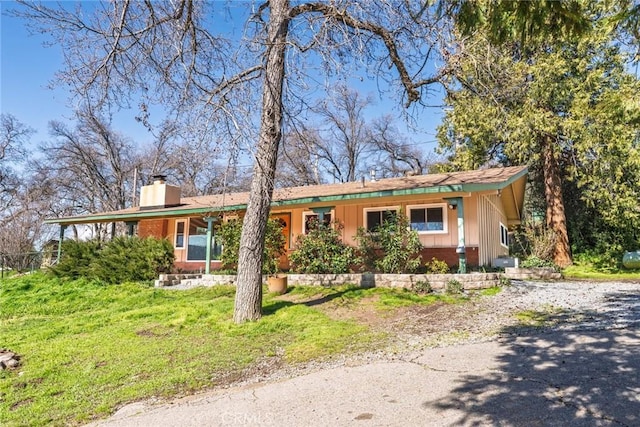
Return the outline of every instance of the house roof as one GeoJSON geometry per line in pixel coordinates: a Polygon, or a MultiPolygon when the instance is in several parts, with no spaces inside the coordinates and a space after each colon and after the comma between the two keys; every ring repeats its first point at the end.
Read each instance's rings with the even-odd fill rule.
{"type": "MultiPolygon", "coordinates": [[[[519,219],[524,193],[527,170],[526,166],[484,169],[472,171],[422,175],[383,179],[372,181],[329,184],[275,189],[273,195],[272,207],[303,205],[339,204],[359,199],[370,199],[383,197],[437,194],[445,197],[475,192],[507,189],[509,194],[502,199],[510,205],[506,208],[508,216],[518,216],[510,219],[519,219]]],[[[192,197],[183,197],[179,206],[140,209],[136,207],[115,211],[52,219],[48,219],[44,223],[75,224],[122,221],[135,221],[154,218],[212,214],[219,212],[245,210],[249,197],[249,192],[242,192],[192,197]]]]}

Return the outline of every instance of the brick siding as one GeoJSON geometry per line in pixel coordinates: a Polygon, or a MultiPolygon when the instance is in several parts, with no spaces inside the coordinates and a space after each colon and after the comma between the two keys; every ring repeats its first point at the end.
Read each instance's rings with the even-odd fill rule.
{"type": "Polygon", "coordinates": [[[168,233],[168,220],[164,219],[156,219],[152,220],[141,220],[138,224],[138,236],[143,238],[148,237],[165,238],[170,237],[166,234],[168,233]]]}

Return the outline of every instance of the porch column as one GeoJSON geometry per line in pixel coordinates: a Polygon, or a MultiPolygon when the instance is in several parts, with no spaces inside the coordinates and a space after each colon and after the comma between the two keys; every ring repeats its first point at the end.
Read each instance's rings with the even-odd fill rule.
{"type": "Polygon", "coordinates": [[[458,245],[455,252],[458,254],[459,264],[458,273],[463,274],[467,273],[466,258],[465,236],[464,221],[464,217],[463,200],[460,196],[455,198],[450,198],[446,199],[450,207],[451,206],[457,210],[458,245]]]}
{"type": "Polygon", "coordinates": [[[135,229],[138,223],[137,221],[127,221],[125,223],[127,227],[127,234],[130,238],[131,237],[135,235],[135,229]]]}
{"type": "Polygon", "coordinates": [[[218,219],[215,217],[205,217],[203,218],[207,223],[206,248],[205,265],[205,274],[210,274],[211,250],[211,245],[213,234],[213,223],[218,219]]]}
{"type": "Polygon", "coordinates": [[[57,254],[57,258],[56,263],[59,263],[61,256],[62,249],[62,245],[66,228],[67,228],[67,225],[61,224],[60,223],[59,237],[57,254]]]}

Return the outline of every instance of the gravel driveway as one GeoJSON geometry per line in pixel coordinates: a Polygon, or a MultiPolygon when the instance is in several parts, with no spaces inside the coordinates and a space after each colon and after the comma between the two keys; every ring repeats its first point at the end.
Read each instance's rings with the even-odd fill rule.
{"type": "Polygon", "coordinates": [[[387,325],[397,337],[387,349],[354,357],[346,357],[273,371],[265,368],[227,390],[219,390],[169,403],[143,402],[128,406],[100,425],[121,426],[279,425],[284,426],[495,426],[640,426],[640,280],[635,283],[554,282],[550,283],[517,281],[495,296],[474,298],[467,304],[414,309],[390,320],[387,325]]]}

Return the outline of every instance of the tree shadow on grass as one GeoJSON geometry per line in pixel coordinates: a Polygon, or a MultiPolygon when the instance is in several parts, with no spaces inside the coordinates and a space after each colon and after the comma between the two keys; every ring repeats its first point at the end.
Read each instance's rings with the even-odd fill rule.
{"type": "Polygon", "coordinates": [[[484,375],[467,375],[460,378],[457,385],[446,398],[423,403],[424,407],[442,411],[453,410],[463,414],[453,425],[576,426],[598,426],[603,425],[640,426],[640,296],[629,293],[613,293],[606,296],[607,303],[600,310],[566,311],[548,316],[543,328],[506,328],[501,343],[501,350],[497,358],[497,367],[484,375]]]}
{"type": "Polygon", "coordinates": [[[309,307],[313,307],[328,303],[331,301],[342,297],[357,290],[358,289],[342,289],[316,298],[303,300],[298,302],[283,300],[273,300],[264,305],[262,309],[263,315],[270,315],[274,314],[281,309],[297,305],[303,305],[309,307]]]}

